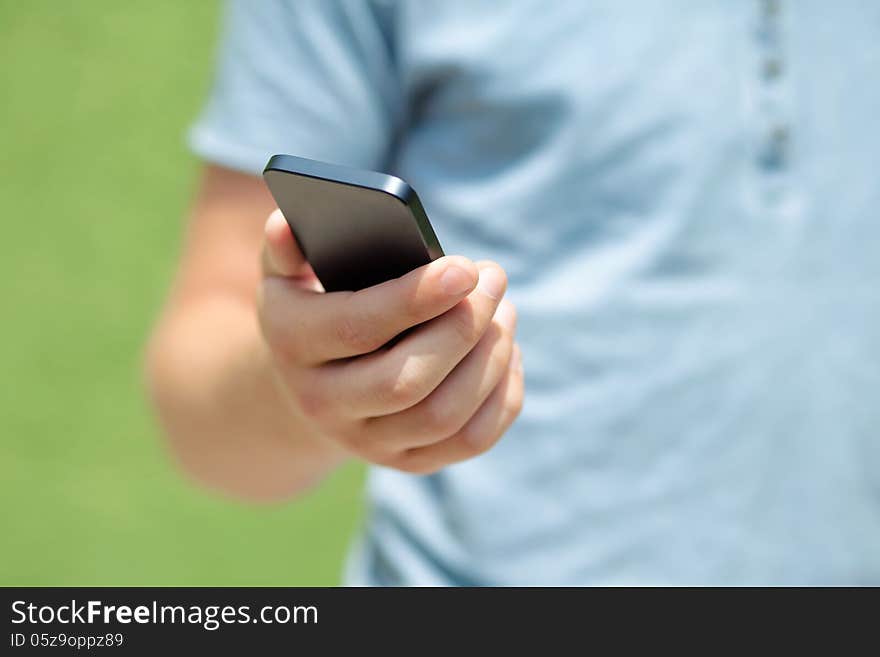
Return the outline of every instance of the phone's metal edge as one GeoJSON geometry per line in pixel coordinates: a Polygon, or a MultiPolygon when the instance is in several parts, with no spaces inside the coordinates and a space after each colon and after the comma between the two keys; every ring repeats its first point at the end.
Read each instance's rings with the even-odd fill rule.
{"type": "Polygon", "coordinates": [[[264,176],[269,171],[276,171],[359,187],[385,193],[397,199],[411,210],[430,258],[434,260],[445,255],[416,192],[407,182],[393,175],[323,162],[285,154],[276,154],[271,157],[263,171],[264,176]]]}
{"type": "Polygon", "coordinates": [[[405,182],[401,180],[400,182],[406,186],[406,200],[403,202],[411,209],[428,252],[432,261],[444,255],[442,248],[418,196],[414,189],[405,182]]]}

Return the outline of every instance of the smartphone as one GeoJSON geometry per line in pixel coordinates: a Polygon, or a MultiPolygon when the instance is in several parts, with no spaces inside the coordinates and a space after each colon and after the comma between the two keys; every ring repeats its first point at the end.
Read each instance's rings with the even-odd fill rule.
{"type": "Polygon", "coordinates": [[[356,169],[279,153],[271,157],[263,173],[264,180],[297,240],[302,251],[326,291],[359,290],[403,275],[442,256],[443,252],[415,190],[399,178],[378,172],[356,169]]]}

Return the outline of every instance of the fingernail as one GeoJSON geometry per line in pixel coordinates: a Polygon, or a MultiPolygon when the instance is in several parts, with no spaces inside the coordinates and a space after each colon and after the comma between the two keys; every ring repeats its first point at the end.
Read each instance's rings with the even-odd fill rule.
{"type": "Polygon", "coordinates": [[[473,281],[472,274],[462,268],[451,264],[441,276],[440,283],[444,293],[450,296],[460,296],[471,290],[473,286],[473,281]]]}
{"type": "Polygon", "coordinates": [[[286,222],[280,209],[275,209],[269,216],[267,220],[266,225],[267,229],[275,224],[280,225],[286,222]]]}
{"type": "Polygon", "coordinates": [[[499,300],[504,294],[506,283],[504,276],[496,267],[486,267],[480,270],[477,289],[484,294],[495,300],[499,300]]]}

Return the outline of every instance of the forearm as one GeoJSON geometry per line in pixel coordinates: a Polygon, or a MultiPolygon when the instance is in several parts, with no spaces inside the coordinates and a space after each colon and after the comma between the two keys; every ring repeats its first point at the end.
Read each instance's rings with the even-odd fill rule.
{"type": "Polygon", "coordinates": [[[217,295],[171,309],[160,322],[151,340],[147,355],[147,377],[152,399],[173,451],[184,468],[200,482],[238,497],[255,500],[276,500],[294,495],[314,484],[346,458],[342,450],[315,433],[277,383],[252,307],[240,300],[217,295]]]}

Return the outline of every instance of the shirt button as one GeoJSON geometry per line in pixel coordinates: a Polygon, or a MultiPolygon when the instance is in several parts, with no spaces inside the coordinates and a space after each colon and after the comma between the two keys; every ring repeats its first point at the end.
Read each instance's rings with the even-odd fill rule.
{"type": "Polygon", "coordinates": [[[782,73],[782,64],[781,60],[775,57],[770,57],[763,62],[763,75],[766,80],[774,80],[780,77],[782,73]]]}
{"type": "Polygon", "coordinates": [[[780,10],[780,0],[763,0],[762,4],[765,17],[769,19],[775,18],[779,14],[780,10]]]}
{"type": "Polygon", "coordinates": [[[778,169],[784,166],[788,155],[789,139],[789,132],[786,126],[780,126],[773,127],[769,132],[759,155],[760,164],[767,169],[778,169]]]}

